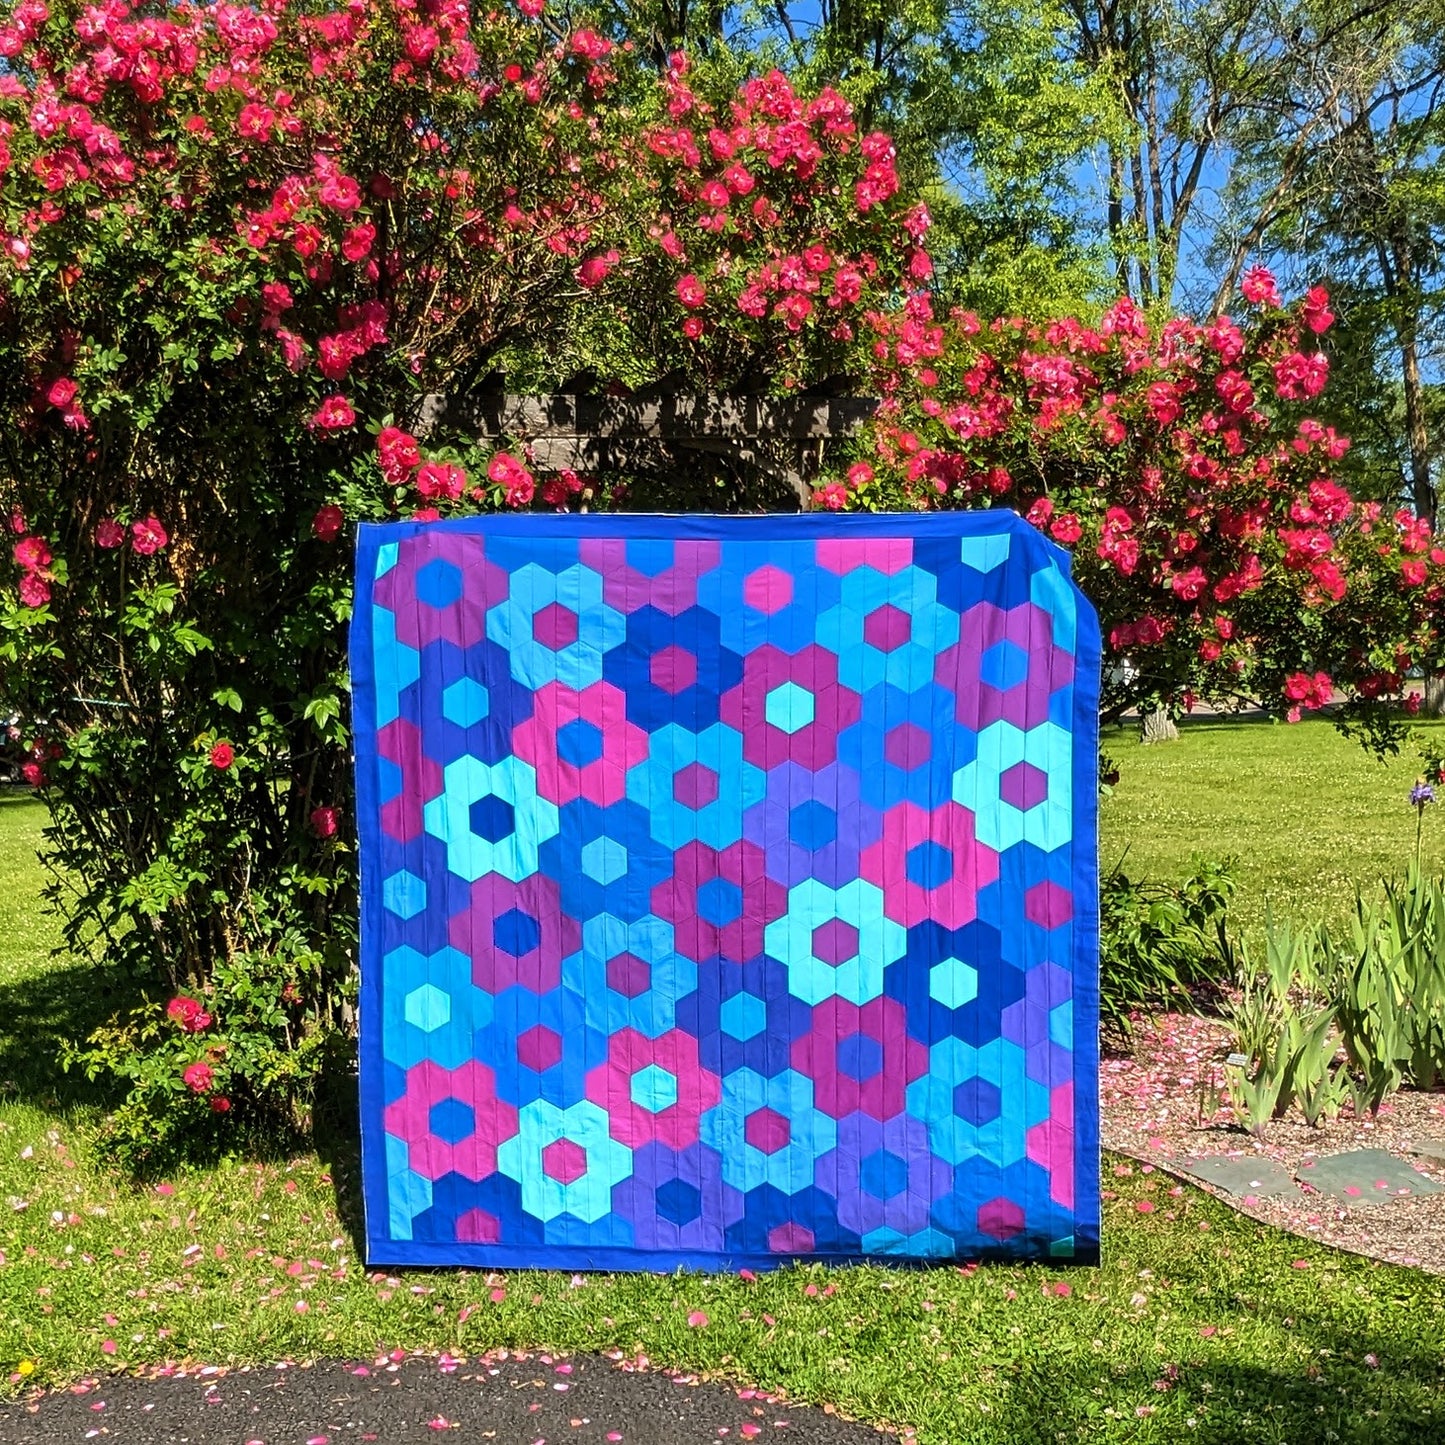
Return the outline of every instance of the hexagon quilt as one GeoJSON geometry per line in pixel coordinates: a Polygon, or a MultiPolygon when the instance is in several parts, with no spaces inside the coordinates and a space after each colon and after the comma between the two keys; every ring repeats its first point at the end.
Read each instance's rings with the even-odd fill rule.
{"type": "Polygon", "coordinates": [[[372,1263],[617,1269],[758,1268],[798,1259],[950,1261],[993,1257],[1093,1261],[1099,1254],[1096,766],[1099,644],[1096,616],[1070,579],[1067,555],[1010,512],[742,517],[514,516],[361,527],[351,653],[362,890],[360,1077],[367,1248],[372,1263]]]}

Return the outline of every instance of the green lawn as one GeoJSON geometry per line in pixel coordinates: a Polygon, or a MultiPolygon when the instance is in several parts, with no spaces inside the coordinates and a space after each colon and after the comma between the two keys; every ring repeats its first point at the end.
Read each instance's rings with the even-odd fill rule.
{"type": "MultiPolygon", "coordinates": [[[[1159,1174],[1106,1172],[1106,1264],[1100,1269],[785,1270],[750,1283],[731,1277],[512,1275],[497,1283],[464,1271],[369,1274],[357,1260],[356,1154],[344,1134],[290,1163],[234,1161],[140,1189],[106,1172],[87,1140],[96,1109],[57,1085],[52,1033],[96,1009],[95,975],[42,958],[49,930],[33,904],[40,877],[30,857],[40,818],[34,804],[0,800],[0,1087],[0,1193],[0,1385],[24,1360],[41,1382],[183,1357],[219,1364],[418,1347],[473,1352],[504,1346],[643,1351],[659,1366],[720,1373],[878,1422],[915,1426],[926,1442],[997,1442],[1421,1442],[1440,1437],[1445,1411],[1445,1291],[1436,1277],[1347,1257],[1259,1226],[1159,1174]],[[696,1309],[709,1317],[702,1329],[685,1323],[696,1309]]],[[[1166,875],[1184,868],[1192,851],[1246,853],[1244,908],[1257,916],[1266,889],[1306,911],[1391,864],[1413,844],[1413,820],[1399,796],[1414,772],[1408,763],[1380,771],[1320,727],[1192,728],[1178,747],[1145,752],[1119,744],[1124,779],[1105,811],[1106,860],[1133,833],[1133,859],[1166,875]]]]}
{"type": "MultiPolygon", "coordinates": [[[[1402,873],[1415,851],[1416,815],[1405,799],[1422,765],[1417,751],[1408,745],[1399,756],[1380,762],[1319,718],[1298,723],[1186,721],[1179,742],[1141,748],[1130,729],[1108,730],[1102,745],[1120,766],[1120,785],[1101,807],[1101,863],[1107,870],[1128,852],[1124,871],[1170,879],[1184,877],[1193,854],[1237,857],[1240,888],[1233,911],[1240,926],[1252,931],[1262,923],[1267,899],[1276,913],[1305,921],[1341,921],[1350,909],[1356,887],[1373,888],[1381,876],[1402,873]]],[[[1445,867],[1445,802],[1424,816],[1424,861],[1437,868],[1445,867]]],[[[1438,740],[1445,723],[1431,721],[1419,731],[1438,740]]]]}

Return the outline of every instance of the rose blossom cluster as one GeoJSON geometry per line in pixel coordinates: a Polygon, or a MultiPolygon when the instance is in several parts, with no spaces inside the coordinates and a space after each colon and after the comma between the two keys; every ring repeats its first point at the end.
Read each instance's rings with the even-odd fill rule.
{"type": "Polygon", "coordinates": [[[1350,441],[1299,409],[1320,396],[1330,371],[1321,342],[1334,320],[1327,291],[1317,286],[1289,306],[1266,267],[1253,267],[1244,278],[1247,319],[1153,321],[1123,297],[1091,325],[1069,318],[1038,326],[1018,316],[986,323],[963,311],[936,323],[920,302],[868,317],[884,402],[870,435],[870,464],[818,489],[821,505],[1010,506],[1074,555],[1075,574],[1101,610],[1107,645],[1153,679],[1173,679],[1179,697],[1200,692],[1224,698],[1275,693],[1288,717],[1326,705],[1340,688],[1364,700],[1399,697],[1410,668],[1445,664],[1433,617],[1445,592],[1445,546],[1423,519],[1356,500],[1334,472],[1350,441]],[[1280,624],[1303,612],[1321,615],[1323,631],[1280,624]]]}

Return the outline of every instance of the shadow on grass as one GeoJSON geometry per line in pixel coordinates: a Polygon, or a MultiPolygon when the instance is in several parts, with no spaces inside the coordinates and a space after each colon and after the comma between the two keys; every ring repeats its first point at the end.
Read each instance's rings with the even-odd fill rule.
{"type": "Polygon", "coordinates": [[[57,1111],[83,1105],[103,1107],[110,1101],[105,1087],[89,1081],[81,1071],[63,1068],[63,1046],[66,1041],[81,1041],[116,1012],[135,1002],[135,992],[122,980],[92,966],[73,962],[58,965],[0,986],[0,1095],[57,1111]]]}
{"type": "MultiPolygon", "coordinates": [[[[99,1025],[139,1004],[141,992],[133,983],[111,971],[84,964],[60,963],[0,986],[0,1099],[28,1104],[61,1117],[76,1110],[107,1111],[121,1103],[128,1084],[119,1078],[90,1081],[82,1070],[63,1068],[65,1044],[83,1042],[99,1025]]],[[[363,1232],[358,1109],[356,1077],[344,1064],[331,1068],[317,1086],[310,1131],[271,1116],[249,1118],[232,1116],[231,1128],[188,1135],[184,1151],[187,1163],[203,1166],[228,1153],[260,1162],[281,1162],[313,1148],[326,1165],[335,1183],[337,1210],[359,1250],[363,1232]]],[[[174,1167],[179,1160],[168,1151],[139,1166],[138,1180],[174,1167]]]]}
{"type": "MultiPolygon", "coordinates": [[[[1379,1355],[1390,1362],[1377,1372],[1360,1365],[1341,1370],[1332,1361],[1358,1348],[1361,1341],[1328,1329],[1309,1338],[1319,1347],[1320,1365],[1297,1369],[1244,1360],[1178,1366],[1178,1378],[1137,1370],[1112,1369],[1102,1360],[1095,1369],[1043,1360],[1020,1371],[1006,1405],[980,1417],[987,1425],[964,1436],[960,1421],[947,1422],[930,1439],[997,1442],[1001,1445],[1040,1445],[1057,1441],[1187,1439],[1197,1445],[1240,1445],[1244,1441],[1286,1442],[1290,1445],[1421,1445],[1442,1439],[1442,1405],[1439,1363],[1420,1353],[1379,1355]]],[[[1380,1340],[1374,1342],[1382,1353],[1401,1342],[1380,1340]]]]}
{"type": "Polygon", "coordinates": [[[319,1083],[314,1105],[311,1145],[325,1165],[332,1181],[337,1212],[358,1259],[366,1257],[359,1123],[359,1097],[357,1076],[349,1070],[333,1068],[319,1083]]]}

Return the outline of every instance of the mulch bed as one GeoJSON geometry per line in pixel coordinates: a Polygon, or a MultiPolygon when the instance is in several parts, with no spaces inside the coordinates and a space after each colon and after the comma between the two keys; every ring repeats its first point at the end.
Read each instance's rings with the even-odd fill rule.
{"type": "MultiPolygon", "coordinates": [[[[1104,1056],[1101,1072],[1102,1142],[1106,1148],[1134,1157],[1140,1164],[1116,1166],[1121,1171],[1161,1168],[1177,1173],[1177,1161],[1189,1156],[1222,1155],[1273,1160],[1292,1172],[1307,1160],[1352,1149],[1384,1148],[1437,1182],[1445,1184],[1445,1163],[1410,1152],[1425,1140],[1445,1144],[1445,1093],[1400,1092],[1382,1106],[1379,1115],[1358,1117],[1348,1105],[1338,1118],[1311,1129],[1295,1114],[1269,1124],[1259,1140],[1237,1124],[1227,1103],[1209,1113],[1208,1088],[1224,1089],[1222,1061],[1230,1042],[1227,1028],[1217,1019],[1170,1013],[1137,1023],[1129,1056],[1104,1056]]],[[[1296,1200],[1219,1196],[1251,1217],[1334,1246],[1390,1262],[1445,1274],[1445,1193],[1346,1207],[1304,1186],[1296,1200]]]]}
{"type": "Polygon", "coordinates": [[[795,1407],[763,1392],[699,1381],[695,1376],[651,1371],[645,1361],[501,1351],[481,1358],[392,1357],[364,1364],[334,1362],[227,1371],[210,1367],[86,1381],[32,1400],[0,1403],[0,1440],[7,1445],[66,1445],[90,1440],[112,1445],[420,1445],[453,1439],[515,1445],[592,1445],[691,1445],[695,1442],[786,1441],[794,1445],[878,1445],[879,1433],[816,1408],[795,1407]]]}

